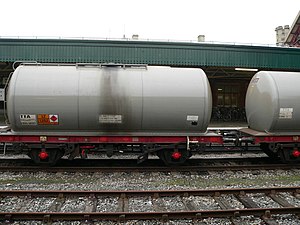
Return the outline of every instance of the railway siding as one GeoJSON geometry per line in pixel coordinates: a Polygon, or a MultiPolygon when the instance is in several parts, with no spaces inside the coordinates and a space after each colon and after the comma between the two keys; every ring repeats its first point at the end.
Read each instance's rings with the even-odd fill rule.
{"type": "Polygon", "coordinates": [[[0,191],[1,201],[0,220],[12,221],[15,220],[40,220],[44,221],[69,220],[111,220],[115,221],[136,220],[152,220],[154,219],[166,222],[172,219],[184,219],[201,220],[212,217],[217,218],[226,218],[233,221],[242,216],[252,216],[261,217],[262,221],[269,222],[273,220],[272,215],[291,214],[296,214],[300,213],[299,203],[293,204],[283,199],[279,194],[283,193],[291,198],[298,199],[298,195],[300,191],[299,187],[276,187],[272,188],[246,188],[203,190],[183,190],[125,191],[26,191],[14,190],[0,191]],[[97,211],[98,198],[105,196],[116,199],[111,202],[114,206],[111,210],[97,211]],[[19,203],[11,210],[10,203],[13,200],[19,203]]]}

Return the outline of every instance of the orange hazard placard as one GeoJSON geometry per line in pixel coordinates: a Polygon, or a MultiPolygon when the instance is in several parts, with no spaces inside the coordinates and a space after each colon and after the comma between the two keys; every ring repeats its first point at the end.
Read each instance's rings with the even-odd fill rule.
{"type": "Polygon", "coordinates": [[[59,123],[59,119],[58,115],[52,114],[38,114],[38,124],[41,125],[58,125],[59,123]]]}

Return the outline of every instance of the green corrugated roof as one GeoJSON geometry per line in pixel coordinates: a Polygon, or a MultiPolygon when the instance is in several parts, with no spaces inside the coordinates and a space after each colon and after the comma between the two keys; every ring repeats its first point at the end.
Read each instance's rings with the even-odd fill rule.
{"type": "Polygon", "coordinates": [[[82,40],[60,39],[0,39],[0,61],[6,62],[23,61],[53,62],[68,63],[91,63],[95,62],[100,63],[106,62],[139,64],[182,66],[201,67],[205,66],[263,68],[274,69],[300,70],[300,49],[294,48],[253,46],[198,43],[170,42],[132,41],[100,40],[82,40]]]}

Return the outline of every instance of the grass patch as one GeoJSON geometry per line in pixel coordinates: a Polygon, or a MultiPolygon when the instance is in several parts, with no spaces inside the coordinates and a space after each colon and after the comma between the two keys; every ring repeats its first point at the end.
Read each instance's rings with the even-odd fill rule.
{"type": "Polygon", "coordinates": [[[300,183],[300,176],[298,175],[295,175],[291,176],[278,176],[272,177],[262,176],[255,178],[248,179],[246,178],[230,178],[230,177],[226,179],[221,178],[217,178],[213,179],[209,178],[205,179],[201,178],[192,179],[178,178],[166,181],[165,185],[176,186],[186,186],[198,188],[217,187],[222,186],[226,187],[227,186],[257,186],[274,184],[278,183],[286,185],[291,184],[298,182],[300,183]]]}
{"type": "Polygon", "coordinates": [[[82,183],[87,182],[87,183],[91,180],[85,181],[84,180],[68,179],[53,178],[45,179],[27,178],[18,178],[16,179],[12,179],[2,180],[1,179],[0,184],[4,185],[7,184],[42,184],[46,185],[51,184],[64,184],[66,183],[71,184],[82,183]]]}

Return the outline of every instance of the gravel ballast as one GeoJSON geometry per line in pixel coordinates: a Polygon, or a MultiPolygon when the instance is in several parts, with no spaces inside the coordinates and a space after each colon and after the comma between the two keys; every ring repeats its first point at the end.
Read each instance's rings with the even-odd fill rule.
{"type": "MultiPolygon", "coordinates": [[[[2,172],[0,176],[0,190],[98,190],[167,190],[237,188],[272,187],[289,186],[300,186],[300,171],[296,170],[277,170],[243,171],[230,172],[225,171],[204,173],[156,172],[103,172],[87,173],[75,171],[71,173],[67,172],[50,173],[38,171],[38,167],[36,172],[2,172]]],[[[30,204],[26,205],[28,202],[28,197],[5,197],[0,200],[0,212],[16,212],[21,211],[28,212],[39,211],[41,212],[47,210],[54,202],[56,198],[38,198],[30,199],[30,204]]],[[[83,197],[81,198],[66,198],[60,211],[71,212],[82,212],[89,208],[93,208],[93,203],[91,199],[83,197]]],[[[220,207],[213,197],[192,196],[183,198],[184,202],[188,202],[192,201],[198,209],[204,210],[215,209],[220,209],[220,207]]],[[[129,206],[128,210],[132,212],[143,212],[154,211],[153,200],[141,197],[142,198],[129,198],[129,206]]],[[[116,211],[118,203],[118,198],[108,197],[97,197],[96,212],[107,212],[116,211]]],[[[185,210],[185,204],[179,199],[170,198],[164,197],[164,205],[168,211],[181,211],[185,210]]],[[[258,194],[250,197],[261,207],[281,207],[269,197],[258,194]]],[[[300,224],[299,219],[292,215],[275,215],[274,218],[279,224],[300,224]]],[[[232,208],[239,209],[245,208],[234,196],[220,196],[229,203],[232,208]]],[[[288,193],[280,193],[279,195],[293,205],[300,206],[300,199],[288,193]]],[[[255,217],[242,217],[238,219],[244,224],[263,224],[262,219],[255,217]]],[[[233,224],[229,219],[205,219],[200,223],[205,224],[233,224]]],[[[159,221],[153,220],[139,221],[132,220],[122,224],[163,224],[159,221]]],[[[195,224],[190,220],[170,220],[168,224],[195,224]]],[[[39,221],[19,221],[11,224],[44,224],[39,221]]],[[[81,224],[77,221],[72,222],[55,222],[52,224],[81,224]]],[[[104,222],[99,221],[92,224],[115,224],[115,222],[106,221],[104,222]]]]}

